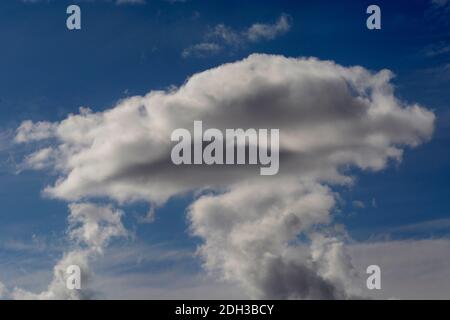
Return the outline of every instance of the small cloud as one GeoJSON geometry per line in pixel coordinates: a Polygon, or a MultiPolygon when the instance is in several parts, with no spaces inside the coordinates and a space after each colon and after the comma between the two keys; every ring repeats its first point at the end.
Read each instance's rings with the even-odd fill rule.
{"type": "Polygon", "coordinates": [[[189,47],[183,50],[182,55],[185,58],[193,56],[196,57],[204,57],[213,54],[215,54],[222,50],[222,47],[219,45],[214,43],[210,43],[204,42],[206,43],[200,43],[189,47]]]}
{"type": "Polygon", "coordinates": [[[274,24],[255,23],[243,31],[237,31],[223,24],[218,24],[211,30],[204,35],[205,41],[202,42],[189,47],[183,50],[182,55],[184,58],[192,56],[199,57],[203,57],[219,53],[221,51],[225,48],[234,49],[244,46],[249,43],[256,43],[262,41],[272,40],[281,35],[289,31],[291,27],[291,18],[286,14],[282,14],[274,24]]]}
{"type": "Polygon", "coordinates": [[[430,1],[433,2],[431,3],[439,7],[445,6],[448,2],[449,4],[449,0],[434,0],[430,1]]]}
{"type": "Polygon", "coordinates": [[[365,205],[362,201],[356,200],[352,202],[353,207],[356,208],[361,209],[365,208],[365,205]]]}
{"type": "Polygon", "coordinates": [[[138,216],[137,219],[138,223],[145,224],[149,224],[154,222],[156,217],[156,211],[154,206],[150,206],[150,207],[147,213],[143,216],[138,216]]]}
{"type": "Polygon", "coordinates": [[[441,42],[427,46],[424,50],[424,52],[425,56],[429,57],[433,57],[441,55],[450,53],[450,44],[443,41],[441,41],[441,42]]]}
{"type": "Polygon", "coordinates": [[[442,230],[450,230],[450,218],[443,218],[441,219],[437,219],[419,222],[419,223],[410,224],[390,229],[391,232],[407,232],[411,233],[416,232],[434,232],[442,230]]]}
{"type": "Polygon", "coordinates": [[[377,208],[377,202],[375,198],[373,198],[371,203],[373,208],[377,208]]]}
{"type": "Polygon", "coordinates": [[[429,8],[425,12],[425,17],[428,18],[430,25],[435,27],[434,28],[437,32],[441,27],[449,25],[450,9],[450,0],[431,0],[429,8]]]}
{"type": "Polygon", "coordinates": [[[264,24],[258,23],[254,24],[247,30],[246,35],[249,41],[256,42],[262,40],[271,40],[284,33],[288,32],[291,27],[290,20],[286,14],[282,14],[278,20],[275,24],[264,24]]]}
{"type": "Polygon", "coordinates": [[[50,147],[48,147],[37,151],[27,156],[26,156],[25,160],[23,164],[24,168],[39,169],[43,169],[48,167],[51,166],[52,162],[51,161],[54,150],[50,147]]]}

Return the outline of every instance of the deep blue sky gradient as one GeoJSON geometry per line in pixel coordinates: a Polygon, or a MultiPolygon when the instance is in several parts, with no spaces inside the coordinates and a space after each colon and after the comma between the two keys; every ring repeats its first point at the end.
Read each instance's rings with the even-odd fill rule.
{"type": "MultiPolygon", "coordinates": [[[[405,152],[401,165],[393,164],[381,172],[353,172],[359,181],[352,188],[338,188],[343,200],[336,220],[346,225],[351,236],[359,240],[365,240],[386,235],[392,237],[422,237],[450,235],[450,230],[412,232],[406,235],[393,231],[396,227],[436,219],[450,218],[450,68],[444,69],[450,61],[450,52],[430,57],[426,51],[435,44],[450,44],[450,16],[435,14],[429,1],[232,1],[191,1],[172,3],[161,0],[148,1],[146,5],[118,5],[103,1],[79,3],[82,10],[82,31],[68,31],[65,26],[67,1],[32,3],[7,0],[0,2],[0,132],[4,146],[0,148],[0,242],[15,239],[28,240],[33,234],[45,237],[64,234],[68,209],[63,201],[42,198],[41,190],[57,178],[50,172],[16,172],[16,166],[27,147],[8,146],[8,140],[23,119],[57,121],[84,105],[98,111],[112,107],[119,99],[181,84],[192,74],[224,63],[241,59],[254,52],[278,54],[295,57],[310,56],[332,60],[346,66],[361,65],[374,71],[387,68],[395,72],[396,95],[406,101],[419,103],[434,110],[438,118],[435,135],[429,143],[405,152]],[[272,41],[262,42],[203,58],[182,58],[183,49],[201,41],[208,29],[222,23],[236,30],[243,30],[255,22],[274,23],[283,12],[291,16],[292,28],[288,33],[272,41]],[[366,28],[366,7],[374,2],[382,8],[382,30],[370,31],[366,28]],[[354,207],[352,201],[363,201],[365,208],[354,207]]],[[[154,224],[137,224],[135,216],[144,214],[149,209],[145,203],[126,207],[128,227],[133,228],[139,238],[151,243],[168,242],[176,246],[194,247],[198,241],[188,235],[184,211],[190,200],[185,198],[173,200],[158,211],[154,224]]],[[[3,252],[0,257],[3,262],[14,257],[3,252]]]]}

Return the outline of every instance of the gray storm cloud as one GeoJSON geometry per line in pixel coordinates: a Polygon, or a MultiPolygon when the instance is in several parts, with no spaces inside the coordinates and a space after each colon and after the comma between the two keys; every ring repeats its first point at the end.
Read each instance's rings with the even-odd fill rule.
{"type": "Polygon", "coordinates": [[[36,169],[50,168],[60,175],[57,181],[44,189],[46,195],[72,202],[87,198],[106,197],[120,203],[144,200],[156,206],[162,205],[172,197],[192,191],[211,190],[194,199],[188,210],[191,232],[204,240],[199,250],[206,270],[243,286],[252,298],[350,298],[358,295],[358,277],[351,265],[341,237],[333,232],[333,211],[336,196],[332,190],[333,185],[354,183],[347,168],[378,171],[386,167],[390,161],[401,161],[404,147],[414,147],[428,140],[432,135],[435,117],[432,112],[416,104],[408,104],[397,99],[391,84],[392,73],[387,70],[373,73],[361,67],[344,67],[330,61],[321,61],[314,58],[288,58],[281,56],[254,54],[247,58],[193,75],[179,88],[166,91],[151,91],[147,95],[127,98],[105,112],[94,112],[85,108],[57,123],[24,121],[17,130],[16,143],[46,145],[25,158],[22,167],[36,169]],[[254,166],[175,166],[170,162],[171,134],[175,128],[191,128],[194,120],[202,120],[205,127],[214,128],[280,128],[280,170],[277,176],[261,177],[254,166]],[[298,236],[305,236],[308,241],[300,241],[298,236]]]}

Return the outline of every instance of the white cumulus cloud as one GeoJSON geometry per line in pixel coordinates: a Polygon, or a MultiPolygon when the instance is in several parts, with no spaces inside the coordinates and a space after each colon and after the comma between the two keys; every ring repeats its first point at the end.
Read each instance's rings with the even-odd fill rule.
{"type": "MultiPolygon", "coordinates": [[[[120,202],[144,200],[156,206],[164,204],[169,198],[188,192],[203,190],[212,190],[196,198],[188,210],[192,233],[202,238],[203,244],[199,249],[206,270],[228,280],[239,282],[252,297],[277,298],[351,298],[358,294],[358,275],[353,269],[341,235],[332,230],[332,210],[336,203],[332,185],[353,183],[348,169],[381,170],[391,161],[400,161],[405,147],[415,147],[432,137],[435,117],[432,112],[416,104],[408,104],[396,98],[391,83],[392,73],[387,70],[373,73],[361,67],[344,67],[330,61],[322,61],[312,58],[288,58],[281,56],[254,54],[245,59],[193,75],[179,88],[163,91],[151,91],[147,95],[127,98],[105,112],[95,112],[85,109],[59,122],[25,122],[17,129],[16,142],[45,144],[44,151],[27,158],[30,168],[52,167],[59,175],[57,182],[45,188],[45,193],[51,197],[72,201],[88,198],[105,197],[120,202]],[[257,168],[250,166],[175,166],[170,162],[171,134],[175,128],[192,128],[193,120],[202,120],[205,127],[222,129],[229,128],[280,128],[280,170],[277,176],[260,177],[257,168]],[[309,246],[299,245],[300,234],[308,238],[309,246]]],[[[82,216],[84,228],[75,232],[77,240],[91,234],[90,219],[95,227],[99,218],[95,212],[82,216]]],[[[90,247],[102,246],[105,240],[101,237],[89,238],[90,247]]],[[[116,231],[105,229],[106,239],[118,235],[116,231]]]]}

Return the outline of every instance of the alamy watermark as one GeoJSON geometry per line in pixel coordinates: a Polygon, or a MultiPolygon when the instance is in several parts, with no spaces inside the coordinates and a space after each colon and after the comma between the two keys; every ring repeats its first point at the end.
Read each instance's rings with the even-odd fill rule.
{"type": "Polygon", "coordinates": [[[377,5],[371,5],[367,7],[366,13],[371,15],[367,18],[366,23],[366,25],[369,30],[380,30],[381,28],[381,10],[379,6],[377,5]]]}
{"type": "Polygon", "coordinates": [[[66,22],[66,26],[68,30],[81,30],[81,10],[79,6],[77,5],[71,5],[67,7],[66,12],[66,13],[70,15],[68,16],[66,22]]]}
{"type": "MultiPolygon", "coordinates": [[[[66,26],[68,30],[81,30],[81,10],[80,6],[72,4],[67,7],[66,12],[69,16],[67,18],[66,22],[66,26]]],[[[366,13],[371,15],[366,19],[366,27],[370,30],[381,30],[381,8],[377,5],[369,5],[366,10],[366,13]]]]}
{"type": "Polygon", "coordinates": [[[369,265],[366,270],[366,273],[371,275],[367,278],[366,282],[366,285],[369,290],[381,290],[381,268],[377,265],[369,265]]]}
{"type": "Polygon", "coordinates": [[[77,265],[69,265],[66,269],[66,275],[67,273],[66,282],[66,288],[69,290],[80,290],[81,288],[81,268],[77,265]]]}
{"type": "Polygon", "coordinates": [[[203,132],[203,125],[202,121],[194,121],[193,134],[193,138],[189,129],[179,128],[173,131],[171,135],[171,141],[178,142],[172,149],[171,154],[172,161],[175,165],[179,165],[183,164],[188,165],[199,165],[203,164],[210,165],[242,165],[246,164],[251,165],[260,165],[260,175],[274,175],[278,173],[279,169],[279,129],[227,129],[223,133],[220,129],[210,128],[203,132]]]}

